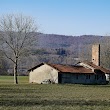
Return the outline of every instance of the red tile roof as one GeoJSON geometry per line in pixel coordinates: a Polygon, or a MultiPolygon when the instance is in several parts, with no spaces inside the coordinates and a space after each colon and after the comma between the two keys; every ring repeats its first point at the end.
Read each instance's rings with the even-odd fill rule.
{"type": "MultiPolygon", "coordinates": [[[[42,63],[38,65],[28,70],[28,71],[32,71],[37,68],[45,64],[46,64],[52,67],[60,72],[69,73],[75,73],[86,74],[84,73],[88,74],[87,73],[91,74],[95,74],[95,71],[93,71],[89,68],[87,68],[83,66],[75,65],[77,66],[72,65],[70,66],[68,65],[54,64],[42,63]]],[[[96,65],[91,62],[82,62],[90,66],[96,70],[99,70],[103,72],[101,73],[106,73],[110,74],[110,71],[102,67],[96,65]]]]}
{"type": "Polygon", "coordinates": [[[71,66],[67,65],[53,64],[47,64],[61,72],[65,72],[74,73],[95,73],[93,72],[89,69],[86,68],[82,66],[71,66]]]}
{"type": "Polygon", "coordinates": [[[110,70],[106,70],[108,69],[101,67],[103,66],[98,66],[94,64],[91,62],[82,62],[92,67],[97,70],[101,70],[102,72],[110,74],[110,70]]]}

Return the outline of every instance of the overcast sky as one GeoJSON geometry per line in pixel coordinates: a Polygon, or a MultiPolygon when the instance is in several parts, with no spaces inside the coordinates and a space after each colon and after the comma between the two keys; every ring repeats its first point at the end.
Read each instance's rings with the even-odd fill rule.
{"type": "Polygon", "coordinates": [[[36,21],[40,31],[43,33],[57,34],[66,35],[91,35],[89,34],[96,35],[110,35],[110,0],[0,0],[0,16],[5,14],[18,13],[23,13],[21,14],[32,16],[36,21]]]}

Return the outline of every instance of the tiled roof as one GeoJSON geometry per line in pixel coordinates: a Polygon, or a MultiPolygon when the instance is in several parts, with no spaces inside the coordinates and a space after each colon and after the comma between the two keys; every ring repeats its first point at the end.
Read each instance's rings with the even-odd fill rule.
{"type": "Polygon", "coordinates": [[[94,68],[94,69],[102,71],[102,72],[110,74],[110,70],[106,70],[108,69],[101,67],[103,66],[98,66],[94,64],[91,62],[82,62],[84,63],[94,68]]]}
{"type": "MultiPolygon", "coordinates": [[[[74,66],[76,65],[68,65],[54,64],[42,63],[38,65],[28,70],[28,71],[32,71],[37,68],[45,64],[46,64],[59,71],[59,72],[70,73],[77,73],[84,74],[82,73],[86,74],[85,73],[95,74],[95,71],[94,71],[93,72],[91,68],[87,68],[83,66],[79,65],[74,66]]],[[[95,69],[93,70],[98,70],[103,71],[101,72],[106,73],[110,74],[110,71],[102,67],[96,65],[91,62],[83,62],[83,63],[88,65],[93,68],[95,69]]]]}
{"type": "Polygon", "coordinates": [[[89,69],[86,68],[82,66],[71,66],[67,65],[53,64],[47,64],[61,72],[65,72],[74,73],[95,73],[93,72],[89,69]]]}

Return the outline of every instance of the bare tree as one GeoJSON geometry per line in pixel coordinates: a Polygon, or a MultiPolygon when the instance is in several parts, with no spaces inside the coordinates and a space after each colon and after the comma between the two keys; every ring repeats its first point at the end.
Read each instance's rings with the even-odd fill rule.
{"type": "Polygon", "coordinates": [[[2,16],[0,19],[0,35],[2,43],[2,49],[5,56],[13,62],[14,66],[14,83],[17,84],[18,84],[17,74],[18,66],[18,61],[23,54],[28,50],[29,50],[29,49],[31,45],[34,40],[35,34],[36,31],[37,33],[37,26],[36,28],[34,20],[30,17],[28,16],[24,16],[21,14],[17,15],[13,14],[9,14],[9,15],[2,16]]]}

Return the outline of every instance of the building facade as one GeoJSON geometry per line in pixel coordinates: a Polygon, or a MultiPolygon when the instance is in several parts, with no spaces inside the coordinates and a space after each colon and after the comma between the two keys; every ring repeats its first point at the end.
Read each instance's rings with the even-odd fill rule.
{"type": "Polygon", "coordinates": [[[32,83],[42,84],[44,80],[45,81],[50,81],[51,83],[55,83],[66,84],[64,83],[73,84],[108,84],[109,80],[109,77],[110,71],[105,69],[106,68],[103,68],[99,66],[94,65],[92,62],[82,62],[77,65],[75,66],[64,65],[52,64],[41,63],[41,64],[36,66],[36,67],[30,69],[29,72],[29,82],[32,83]]]}
{"type": "Polygon", "coordinates": [[[58,71],[59,70],[55,69],[48,64],[44,63],[40,63],[42,64],[35,66],[35,67],[30,69],[29,71],[28,69],[29,73],[29,83],[34,83],[41,84],[43,81],[48,80],[49,80],[54,83],[58,83],[58,71]]]}

